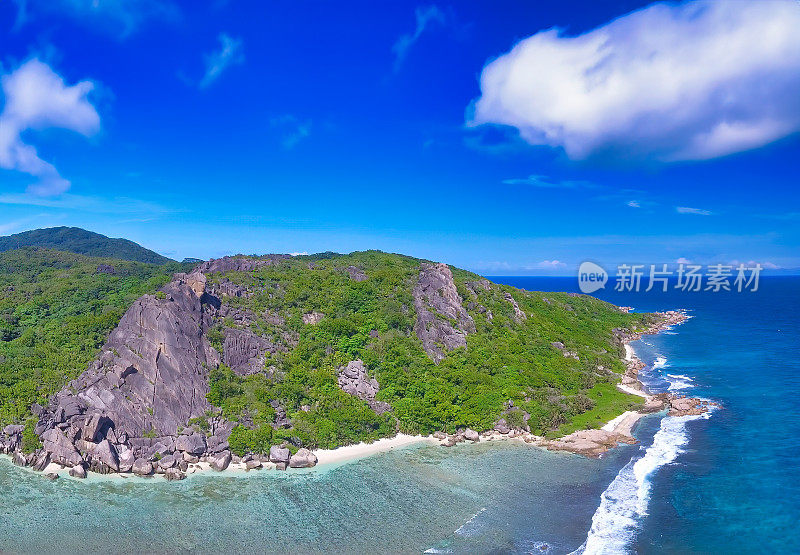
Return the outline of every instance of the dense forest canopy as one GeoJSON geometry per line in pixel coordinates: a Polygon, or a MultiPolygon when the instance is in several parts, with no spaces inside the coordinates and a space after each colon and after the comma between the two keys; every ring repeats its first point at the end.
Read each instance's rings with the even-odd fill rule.
{"type": "MultiPolygon", "coordinates": [[[[587,296],[530,292],[487,282],[475,274],[452,268],[453,282],[475,328],[466,337],[466,347],[449,350],[441,361],[434,362],[415,332],[417,317],[413,290],[420,274],[420,259],[370,251],[342,255],[332,253],[288,258],[250,270],[208,274],[208,288],[234,288],[247,294],[225,296],[222,301],[236,313],[248,315],[243,322],[223,318],[204,332],[213,347],[223,355],[227,333],[244,328],[273,345],[260,371],[243,377],[224,364],[209,370],[209,400],[215,409],[185,424],[205,432],[210,418],[223,417],[236,423],[229,441],[233,452],[260,452],[281,441],[311,447],[331,447],[392,435],[398,431],[413,433],[451,432],[460,427],[488,430],[502,416],[510,425],[545,435],[562,435],[576,429],[601,425],[639,400],[616,389],[622,367],[620,347],[613,330],[641,328],[649,317],[624,313],[612,305],[587,296]],[[381,386],[376,399],[392,408],[377,412],[364,400],[344,392],[336,381],[342,367],[358,359],[381,386]],[[291,426],[276,426],[277,404],[291,422],[291,426]],[[353,280],[352,270],[364,278],[353,280]]],[[[146,293],[153,293],[170,280],[174,272],[190,270],[191,265],[174,263],[162,265],[89,257],[44,249],[26,248],[0,253],[0,423],[31,421],[30,405],[42,403],[87,367],[133,300],[146,293]]]]}

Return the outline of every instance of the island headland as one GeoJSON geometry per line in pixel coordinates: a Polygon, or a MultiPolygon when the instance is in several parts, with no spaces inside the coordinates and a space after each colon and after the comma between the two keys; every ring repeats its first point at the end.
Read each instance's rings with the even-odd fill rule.
{"type": "MultiPolygon", "coordinates": [[[[425,440],[446,445],[512,438],[544,448],[597,456],[620,443],[634,443],[631,430],[640,416],[668,409],[675,416],[704,413],[712,406],[706,401],[664,394],[648,395],[637,378],[642,364],[626,344],[637,338],[684,322],[684,312],[637,314],[584,295],[530,292],[495,284],[474,274],[439,263],[370,251],[348,255],[230,257],[204,262],[175,276],[156,291],[141,296],[128,308],[88,367],[40,403],[32,404],[26,421],[7,423],[0,434],[0,450],[15,462],[54,477],[61,469],[80,479],[89,472],[182,479],[189,473],[205,471],[306,468],[425,440]]],[[[114,265],[99,264],[98,276],[114,275],[114,265]]],[[[57,256],[46,250],[35,256],[57,256]]]]}

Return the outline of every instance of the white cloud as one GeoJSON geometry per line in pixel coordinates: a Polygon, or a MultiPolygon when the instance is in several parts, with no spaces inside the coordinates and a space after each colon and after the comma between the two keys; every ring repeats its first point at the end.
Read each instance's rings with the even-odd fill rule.
{"type": "Polygon", "coordinates": [[[503,180],[503,183],[509,185],[525,185],[544,188],[592,188],[597,186],[589,182],[577,180],[555,180],[546,176],[538,175],[531,175],[525,178],[514,178],[503,180]]]}
{"type": "Polygon", "coordinates": [[[687,214],[707,216],[714,214],[711,211],[703,209],[689,207],[677,206],[676,211],[681,214],[687,214]]]}
{"type": "Polygon", "coordinates": [[[312,119],[300,120],[296,117],[290,114],[286,114],[281,116],[273,117],[270,121],[270,125],[275,128],[283,129],[285,133],[281,141],[284,148],[291,149],[304,139],[310,135],[312,126],[312,119]]]}
{"type": "Polygon", "coordinates": [[[294,257],[301,256],[307,256],[309,253],[305,251],[301,252],[295,252],[289,253],[291,257],[292,256],[294,257]]]}
{"type": "Polygon", "coordinates": [[[18,8],[16,25],[21,26],[34,17],[44,14],[66,15],[80,23],[123,38],[135,31],[147,19],[175,19],[178,15],[178,10],[172,2],[165,0],[15,0],[18,8]]]}
{"type": "Polygon", "coordinates": [[[635,200],[631,200],[626,203],[626,206],[633,208],[640,208],[641,206],[640,202],[635,200]]]}
{"type": "Polygon", "coordinates": [[[218,78],[222,73],[226,69],[232,65],[242,64],[244,62],[243,45],[242,39],[232,37],[225,33],[221,33],[218,38],[220,45],[219,49],[204,56],[206,67],[205,75],[200,82],[200,87],[204,88],[208,86],[218,78]]]}
{"type": "Polygon", "coordinates": [[[54,166],[39,157],[35,147],[23,141],[22,134],[28,130],[40,130],[48,128],[63,128],[89,136],[99,130],[100,118],[95,108],[89,101],[88,96],[95,86],[91,81],[82,81],[70,86],[46,64],[36,59],[31,59],[12,72],[0,78],[5,98],[3,110],[0,114],[0,168],[18,171],[37,177],[39,181],[28,188],[31,193],[42,196],[61,194],[70,188],[70,182],[62,177],[54,166]]]}
{"type": "Polygon", "coordinates": [[[567,264],[558,260],[544,260],[533,265],[527,267],[526,269],[544,269],[553,270],[561,268],[566,268],[567,264]]]}
{"type": "Polygon", "coordinates": [[[800,130],[800,1],[778,0],[767,2],[698,1],[681,4],[656,4],[632,13],[582,35],[570,37],[557,29],[545,30],[519,42],[512,50],[486,65],[481,76],[481,96],[474,104],[471,125],[491,123],[515,127],[529,144],[562,147],[570,158],[581,159],[604,154],[619,158],[669,161],[709,159],[762,146],[800,130]]]}
{"type": "Polygon", "coordinates": [[[692,262],[691,260],[684,257],[679,257],[675,262],[678,264],[692,264],[692,262]]]}
{"type": "Polygon", "coordinates": [[[395,55],[395,70],[398,70],[405,59],[409,50],[416,42],[430,25],[437,23],[443,25],[446,19],[444,14],[437,6],[433,5],[425,8],[419,7],[415,10],[416,25],[414,33],[402,35],[395,43],[392,48],[395,55]]]}

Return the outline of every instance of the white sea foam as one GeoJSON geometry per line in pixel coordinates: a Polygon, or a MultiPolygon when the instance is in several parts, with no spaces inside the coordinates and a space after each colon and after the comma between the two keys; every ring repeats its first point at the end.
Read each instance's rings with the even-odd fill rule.
{"type": "Polygon", "coordinates": [[[666,417],[662,419],[660,428],[654,437],[653,444],[645,450],[644,455],[633,459],[625,465],[602,495],[600,504],[592,520],[592,525],[586,540],[574,553],[579,554],[617,554],[626,552],[640,525],[642,517],[646,515],[650,497],[651,479],[655,472],[663,466],[672,463],[683,451],[683,447],[688,441],[688,435],[685,428],[686,421],[709,417],[708,413],[700,416],[680,417],[666,417]]]}
{"type": "Polygon", "coordinates": [[[659,369],[664,368],[669,366],[666,357],[659,355],[656,359],[653,365],[653,369],[659,369]]]}
{"type": "Polygon", "coordinates": [[[455,535],[456,534],[468,537],[474,535],[482,527],[476,523],[476,519],[487,509],[484,507],[479,510],[460,527],[455,531],[455,535]]]}

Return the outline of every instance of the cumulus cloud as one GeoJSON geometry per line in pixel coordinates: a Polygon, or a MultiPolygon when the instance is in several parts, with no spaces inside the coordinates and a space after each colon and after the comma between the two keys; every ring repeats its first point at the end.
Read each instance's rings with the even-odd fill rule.
{"type": "Polygon", "coordinates": [[[23,141],[22,134],[28,130],[40,130],[48,128],[63,128],[89,136],[100,129],[100,117],[88,98],[95,85],[90,81],[82,81],[70,86],[46,64],[36,59],[31,59],[12,72],[0,78],[6,102],[0,115],[0,167],[29,174],[38,178],[38,182],[29,186],[28,191],[33,194],[44,196],[61,194],[70,188],[70,182],[62,177],[54,166],[40,158],[35,147],[23,141]]]}
{"type": "Polygon", "coordinates": [[[139,28],[144,21],[150,19],[176,19],[178,11],[172,2],[165,0],[15,0],[17,7],[17,26],[22,26],[29,20],[44,14],[66,15],[80,23],[91,26],[108,33],[117,35],[124,38],[139,28]]]}
{"type": "Polygon", "coordinates": [[[515,127],[529,144],[562,147],[571,159],[585,159],[599,154],[617,158],[669,161],[709,159],[763,146],[800,130],[800,2],[785,0],[765,2],[721,2],[712,0],[674,4],[660,3],[632,13],[582,35],[571,37],[556,29],[544,30],[516,44],[513,49],[485,66],[480,79],[481,95],[473,104],[470,125],[497,124],[515,127]]]}
{"type": "Polygon", "coordinates": [[[204,56],[206,68],[204,76],[200,82],[200,87],[205,88],[215,81],[226,69],[232,65],[240,64],[244,63],[243,42],[241,39],[232,37],[225,33],[221,33],[218,38],[220,45],[219,49],[204,56]]]}
{"type": "Polygon", "coordinates": [[[714,214],[708,210],[690,207],[679,206],[676,207],[676,211],[681,214],[687,214],[707,216],[714,214]]]}
{"type": "Polygon", "coordinates": [[[446,20],[445,15],[437,6],[433,5],[425,8],[419,7],[415,10],[416,24],[414,33],[402,35],[395,43],[392,48],[395,58],[395,70],[399,69],[406,57],[409,50],[419,39],[426,30],[432,25],[438,24],[443,25],[446,20]]]}

